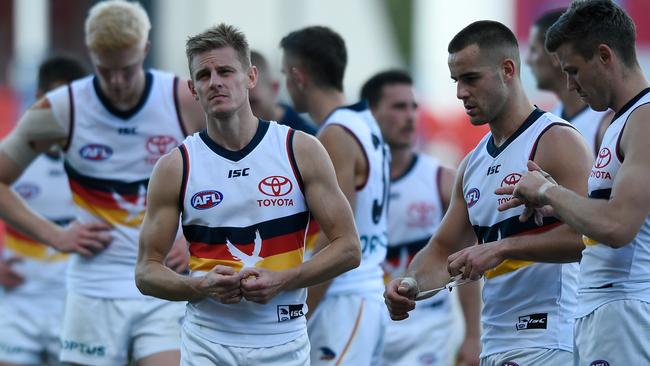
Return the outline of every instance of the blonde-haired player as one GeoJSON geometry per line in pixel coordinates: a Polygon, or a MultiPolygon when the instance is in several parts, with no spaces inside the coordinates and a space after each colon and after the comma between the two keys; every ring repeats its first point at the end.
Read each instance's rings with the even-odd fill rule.
{"type": "MultiPolygon", "coordinates": [[[[68,273],[68,292],[63,324],[61,358],[64,362],[89,365],[125,365],[130,355],[140,365],[177,365],[179,361],[180,320],[184,306],[142,296],[135,286],[134,271],[140,226],[144,213],[148,180],[154,165],[160,157],[175,147],[188,133],[202,128],[204,123],[199,104],[193,99],[185,82],[168,73],[142,68],[149,49],[148,34],[150,23],[142,7],[137,3],[114,0],[96,4],[90,11],[86,23],[86,41],[95,74],[50,92],[27,111],[16,128],[0,145],[0,216],[28,236],[63,251],[73,252],[68,273]],[[54,145],[62,146],[64,152],[66,169],[77,210],[77,221],[63,231],[32,212],[9,190],[9,186],[40,152],[54,145]]],[[[181,268],[185,249],[179,244],[174,256],[167,263],[181,268]]]]}

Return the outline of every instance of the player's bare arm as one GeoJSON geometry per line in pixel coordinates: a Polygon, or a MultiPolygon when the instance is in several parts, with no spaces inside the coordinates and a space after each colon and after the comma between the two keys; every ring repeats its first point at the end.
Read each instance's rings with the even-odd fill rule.
{"type": "Polygon", "coordinates": [[[192,94],[188,85],[188,80],[180,80],[177,84],[177,93],[182,121],[186,130],[189,135],[202,130],[206,128],[206,120],[205,114],[198,100],[196,100],[192,94]]]}
{"type": "MultiPolygon", "coordinates": [[[[646,192],[650,182],[650,162],[647,158],[650,152],[647,140],[650,136],[650,126],[646,123],[650,117],[650,106],[641,106],[631,114],[621,137],[620,146],[624,159],[615,179],[610,199],[588,199],[559,184],[547,184],[548,180],[538,172],[527,173],[515,188],[515,195],[528,204],[536,206],[551,205],[556,215],[577,231],[596,241],[615,248],[623,247],[633,239],[650,209],[650,198],[646,192]]],[[[511,206],[505,205],[499,209],[507,209],[511,206]]]]}
{"type": "Polygon", "coordinates": [[[447,258],[452,254],[476,242],[476,238],[469,219],[465,200],[462,191],[463,176],[467,162],[467,156],[461,164],[455,179],[450,205],[436,233],[425,247],[417,253],[407,271],[406,278],[398,278],[388,283],[384,295],[392,320],[402,320],[407,318],[409,313],[415,306],[415,296],[420,291],[441,287],[449,281],[450,275],[447,269],[447,258]]]}
{"type": "MultiPolygon", "coordinates": [[[[361,147],[353,136],[341,126],[335,125],[329,125],[320,133],[319,138],[331,160],[336,174],[336,179],[341,190],[347,199],[353,211],[354,211],[356,200],[356,187],[362,185],[367,176],[367,162],[361,147]]],[[[312,315],[330,285],[330,281],[327,281],[315,286],[310,289],[307,302],[312,315]]],[[[314,245],[314,254],[329,244],[329,239],[321,229],[314,245]]]]}
{"type": "Polygon", "coordinates": [[[280,291],[289,290],[311,286],[327,281],[359,265],[361,256],[359,239],[350,205],[338,185],[334,168],[323,146],[315,138],[297,130],[294,139],[294,148],[296,159],[304,184],[304,193],[309,209],[321,227],[322,233],[328,240],[328,244],[310,259],[296,268],[275,273],[257,268],[244,269],[241,276],[246,279],[242,282],[242,291],[246,299],[263,303],[269,300],[280,291]]]}
{"type": "Polygon", "coordinates": [[[83,256],[90,257],[103,250],[110,242],[109,225],[101,222],[82,224],[74,222],[66,229],[61,228],[31,210],[18,195],[11,190],[11,186],[18,178],[29,164],[41,153],[56,145],[62,146],[66,144],[67,132],[61,129],[53,114],[48,100],[44,98],[37,102],[23,116],[16,127],[0,144],[0,216],[9,224],[39,242],[43,243],[63,252],[75,252],[83,256]]]}
{"type": "Polygon", "coordinates": [[[165,259],[171,249],[177,234],[180,213],[178,204],[182,177],[182,159],[179,150],[175,148],[172,152],[161,158],[155,167],[149,182],[146,211],[139,242],[139,249],[136,270],[136,285],[143,294],[174,301],[189,301],[212,297],[224,303],[238,303],[241,299],[240,283],[241,277],[232,268],[218,265],[202,277],[191,277],[179,275],[165,265],[165,259]]]}
{"type": "MultiPolygon", "coordinates": [[[[465,249],[449,257],[449,270],[452,275],[459,274],[461,269],[465,268],[463,275],[472,278],[478,278],[486,271],[495,267],[507,259],[560,263],[578,261],[581,257],[583,246],[580,234],[566,225],[559,225],[546,231],[529,235],[513,236],[494,242],[486,243],[465,249]]],[[[535,161],[552,175],[563,182],[561,184],[586,197],[588,176],[592,162],[592,156],[586,144],[577,131],[571,128],[557,125],[550,128],[540,139],[535,156],[535,161]]]]}

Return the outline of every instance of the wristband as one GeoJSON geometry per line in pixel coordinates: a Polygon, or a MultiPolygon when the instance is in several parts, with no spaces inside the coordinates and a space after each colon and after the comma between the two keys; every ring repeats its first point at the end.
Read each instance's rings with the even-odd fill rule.
{"type": "Polygon", "coordinates": [[[537,193],[539,201],[544,201],[545,197],[546,198],[545,194],[547,190],[551,188],[556,186],[557,185],[549,181],[547,181],[539,188],[537,193]]]}

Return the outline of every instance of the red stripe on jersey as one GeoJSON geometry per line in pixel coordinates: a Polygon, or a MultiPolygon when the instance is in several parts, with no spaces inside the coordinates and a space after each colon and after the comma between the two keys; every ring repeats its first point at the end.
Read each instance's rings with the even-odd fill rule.
{"type": "MultiPolygon", "coordinates": [[[[304,230],[300,230],[295,232],[262,240],[262,247],[259,256],[264,258],[293,251],[297,249],[304,248],[304,230]]],[[[191,256],[208,259],[234,260],[232,255],[226,245],[226,243],[216,244],[208,244],[196,242],[191,242],[189,248],[191,256]]],[[[254,248],[254,243],[246,244],[235,244],[239,250],[246,254],[251,255],[254,248]]]]}

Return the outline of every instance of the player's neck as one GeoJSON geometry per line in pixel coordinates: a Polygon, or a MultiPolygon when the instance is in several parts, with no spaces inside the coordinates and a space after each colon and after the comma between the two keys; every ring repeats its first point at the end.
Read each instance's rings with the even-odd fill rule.
{"type": "Polygon", "coordinates": [[[104,94],[107,98],[113,107],[121,111],[126,111],[130,110],[136,106],[140,101],[142,97],[145,90],[146,84],[146,76],[143,68],[139,73],[134,87],[132,92],[128,94],[125,94],[121,97],[115,96],[110,94],[103,90],[102,90],[104,94]]]}
{"type": "Polygon", "coordinates": [[[248,145],[257,131],[259,121],[253,114],[249,106],[247,105],[237,112],[226,117],[224,116],[213,117],[209,116],[207,120],[207,132],[209,137],[216,143],[227,150],[234,151],[239,151],[248,145]]]}
{"type": "Polygon", "coordinates": [[[617,112],[621,110],[625,105],[643,90],[649,87],[649,84],[642,71],[638,66],[626,71],[622,76],[617,78],[611,83],[612,95],[612,99],[610,104],[610,108],[617,112]]]}
{"type": "Polygon", "coordinates": [[[337,90],[327,89],[315,89],[311,91],[307,97],[308,107],[308,112],[313,121],[319,126],[323,124],[325,120],[333,110],[346,104],[345,98],[343,93],[337,90]]]}
{"type": "Polygon", "coordinates": [[[403,175],[410,166],[415,155],[415,153],[412,149],[412,147],[391,148],[391,155],[390,174],[390,178],[394,179],[403,175]]]}
{"type": "Polygon", "coordinates": [[[500,114],[496,116],[493,120],[489,122],[489,125],[495,145],[499,146],[503,143],[518,130],[532,112],[534,108],[522,90],[518,90],[514,92],[506,103],[500,114]]]}

